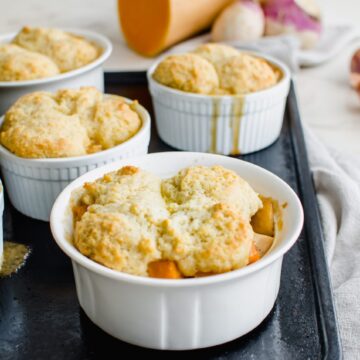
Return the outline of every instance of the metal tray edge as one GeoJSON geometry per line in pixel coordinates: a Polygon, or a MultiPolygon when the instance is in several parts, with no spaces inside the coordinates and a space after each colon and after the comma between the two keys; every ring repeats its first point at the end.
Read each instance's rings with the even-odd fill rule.
{"type": "Polygon", "coordinates": [[[324,238],[320,219],[320,215],[312,177],[310,170],[303,130],[301,124],[301,120],[298,108],[294,84],[292,82],[288,102],[288,113],[292,128],[295,129],[291,133],[291,140],[295,155],[296,162],[295,167],[297,172],[299,189],[304,208],[305,228],[307,235],[309,250],[309,256],[312,267],[315,291],[319,314],[319,326],[324,336],[323,353],[323,358],[327,360],[335,360],[342,359],[342,350],[335,306],[333,296],[328,297],[327,294],[333,294],[329,271],[324,249],[324,238]]]}
{"type": "Polygon", "coordinates": [[[104,78],[105,84],[112,85],[110,84],[121,85],[130,85],[143,84],[147,82],[146,75],[146,71],[128,71],[126,72],[105,72],[104,74],[104,78]]]}

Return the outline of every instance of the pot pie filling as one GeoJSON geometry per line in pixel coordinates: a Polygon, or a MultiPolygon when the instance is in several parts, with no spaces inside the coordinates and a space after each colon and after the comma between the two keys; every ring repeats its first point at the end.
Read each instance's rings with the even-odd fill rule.
{"type": "Polygon", "coordinates": [[[269,249],[273,243],[275,234],[274,200],[257,194],[248,183],[234,172],[221,166],[193,166],[181,170],[173,177],[165,179],[133,166],[126,166],[118,170],[107,174],[96,181],[85,183],[82,188],[72,191],[71,206],[74,222],[73,244],[82,254],[103,265],[115,270],[135,275],[159,278],[176,279],[196,277],[218,274],[241,268],[260,259],[269,249]]]}

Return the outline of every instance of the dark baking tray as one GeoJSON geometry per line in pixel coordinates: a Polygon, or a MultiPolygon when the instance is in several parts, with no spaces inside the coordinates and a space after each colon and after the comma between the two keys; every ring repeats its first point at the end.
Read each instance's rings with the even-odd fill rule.
{"type": "MultiPolygon", "coordinates": [[[[153,356],[160,358],[234,359],[341,359],[341,349],[328,272],[323,247],[323,237],[315,195],[308,164],[302,129],[296,102],[296,97],[292,86],[288,99],[283,128],[279,140],[266,149],[240,158],[267,168],[282,178],[299,194],[305,209],[305,226],[299,240],[284,258],[279,296],[273,309],[264,322],[249,334],[224,345],[195,351],[171,352],[149,350],[126,344],[111,337],[95,326],[86,316],[78,305],[70,260],[58,248],[52,238],[48,224],[25,217],[12,208],[7,200],[4,218],[5,239],[28,244],[32,247],[32,253],[23,269],[10,278],[0,280],[0,359],[67,359],[99,359],[116,358],[125,359],[138,356],[144,359],[153,356]]],[[[152,112],[152,108],[144,73],[106,74],[107,92],[120,94],[137,99],[152,112]]],[[[173,150],[159,139],[153,123],[150,152],[173,150]]]]}

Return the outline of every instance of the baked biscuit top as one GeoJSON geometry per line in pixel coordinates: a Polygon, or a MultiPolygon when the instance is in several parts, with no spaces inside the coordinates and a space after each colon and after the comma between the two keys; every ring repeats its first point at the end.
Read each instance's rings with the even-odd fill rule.
{"type": "Polygon", "coordinates": [[[254,235],[249,216],[257,211],[262,205],[257,195],[247,182],[232,171],[219,166],[210,167],[196,166],[182,170],[172,178],[163,180],[152,174],[132,166],[126,166],[78,189],[73,192],[71,202],[74,215],[74,245],[81,253],[110,268],[136,275],[149,276],[148,267],[151,262],[162,260],[170,260],[176,263],[183,276],[195,276],[200,273],[220,273],[240,268],[248,264],[250,251],[254,235]]]}
{"type": "Polygon", "coordinates": [[[168,56],[158,65],[153,74],[153,78],[160,83],[170,87],[188,92],[207,94],[211,93],[217,86],[218,88],[219,80],[217,74],[212,64],[200,56],[188,53],[190,54],[172,55],[168,56]]]}
{"type": "Polygon", "coordinates": [[[259,91],[270,87],[276,84],[278,80],[278,75],[266,60],[250,55],[242,53],[237,56],[223,59],[216,64],[216,68],[220,81],[220,88],[233,94],[244,94],[259,91]]]}
{"type": "Polygon", "coordinates": [[[13,40],[12,43],[17,45],[25,49],[45,55],[52,59],[56,64],[61,72],[65,72],[79,68],[93,61],[99,56],[101,52],[99,48],[91,42],[80,36],[70,33],[58,29],[26,26],[19,32],[13,40]]]}
{"type": "Polygon", "coordinates": [[[224,203],[235,211],[240,212],[245,219],[249,220],[261,206],[261,202],[257,195],[248,183],[233,171],[220,166],[214,166],[210,167],[202,166],[196,166],[183,169],[176,175],[169,179],[163,180],[162,185],[162,192],[168,203],[170,209],[176,210],[184,207],[199,210],[204,206],[211,206],[220,203],[224,203]]]}
{"type": "Polygon", "coordinates": [[[85,184],[83,188],[73,194],[73,201],[79,209],[78,216],[80,220],[76,222],[73,241],[75,245],[81,253],[106,266],[113,269],[137,275],[147,275],[147,264],[161,258],[161,254],[157,244],[157,239],[160,235],[160,224],[167,216],[167,211],[165,203],[161,196],[160,188],[161,180],[156,176],[133,167],[124,167],[115,172],[107,174],[97,181],[85,184]]]}
{"type": "Polygon", "coordinates": [[[215,65],[220,61],[227,58],[239,55],[240,52],[236,49],[230,46],[224,44],[208,43],[209,44],[204,44],[197,47],[193,52],[194,53],[202,57],[214,65],[215,65]]]}
{"type": "Polygon", "coordinates": [[[0,44],[0,81],[20,81],[38,79],[57,75],[60,72],[58,66],[48,57],[38,53],[27,50],[13,44],[0,44]]]}
{"type": "Polygon", "coordinates": [[[103,94],[93,87],[84,87],[77,90],[60,90],[56,93],[38,92],[28,94],[20,98],[7,112],[0,130],[0,143],[17,156],[28,158],[54,158],[80,156],[107,149],[120,144],[136,134],[141,126],[141,120],[134,108],[134,104],[128,104],[122,97],[103,94]]]}
{"type": "Polygon", "coordinates": [[[276,69],[267,61],[263,58],[240,51],[230,46],[222,44],[211,43],[199,46],[192,53],[188,53],[168,56],[158,64],[152,76],[155,80],[164,85],[187,92],[211,95],[242,95],[262,90],[270,87],[276,84],[281,76],[280,70],[276,69]]]}

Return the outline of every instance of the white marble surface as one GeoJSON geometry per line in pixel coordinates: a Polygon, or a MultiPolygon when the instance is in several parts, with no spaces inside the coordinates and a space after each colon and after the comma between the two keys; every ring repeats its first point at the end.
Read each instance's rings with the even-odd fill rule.
{"type": "MultiPolygon", "coordinates": [[[[297,90],[302,118],[311,127],[321,140],[327,144],[343,151],[348,154],[360,155],[360,97],[349,87],[349,72],[350,60],[355,49],[360,48],[360,40],[357,40],[345,48],[343,52],[327,63],[315,68],[304,69],[296,76],[297,90]]],[[[360,6],[360,1],[356,0],[318,0],[323,10],[325,21],[330,22],[335,22],[348,21],[354,24],[359,24],[360,6]]]]}
{"type": "MultiPolygon", "coordinates": [[[[325,143],[340,149],[349,154],[360,154],[360,99],[348,84],[350,58],[355,48],[360,46],[360,40],[347,47],[344,51],[331,61],[318,67],[301,70],[296,76],[298,98],[303,121],[307,123],[325,143]]],[[[116,0],[13,0],[9,1],[1,0],[0,25],[0,33],[15,31],[25,24],[61,27],[78,27],[85,28],[103,33],[109,37],[115,46],[114,53],[105,66],[109,71],[120,67],[126,70],[138,68],[146,68],[152,61],[151,59],[141,58],[126,48],[120,32],[117,17],[116,0]]],[[[357,24],[360,11],[360,0],[319,0],[326,22],[350,21],[357,24]]]]}

